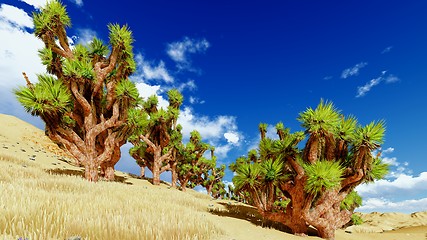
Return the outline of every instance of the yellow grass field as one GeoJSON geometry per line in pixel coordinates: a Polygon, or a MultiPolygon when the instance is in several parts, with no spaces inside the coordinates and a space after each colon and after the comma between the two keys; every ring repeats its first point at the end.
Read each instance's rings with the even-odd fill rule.
{"type": "MultiPolygon", "coordinates": [[[[0,189],[0,239],[21,240],[78,239],[73,237],[79,237],[83,240],[96,239],[108,240],[171,239],[256,240],[284,239],[288,240],[321,239],[314,236],[304,238],[295,236],[275,228],[261,227],[262,223],[254,208],[235,202],[213,200],[207,195],[190,190],[184,193],[165,184],[154,186],[145,180],[134,178],[125,173],[116,172],[116,176],[122,182],[105,182],[91,183],[81,178],[82,169],[69,164],[70,158],[45,137],[42,131],[29,124],[10,116],[0,114],[0,189]]],[[[380,239],[390,240],[394,239],[427,240],[427,212],[410,214],[389,213],[385,214],[378,213],[364,214],[365,224],[344,230],[338,230],[336,236],[337,240],[380,239]]]]}

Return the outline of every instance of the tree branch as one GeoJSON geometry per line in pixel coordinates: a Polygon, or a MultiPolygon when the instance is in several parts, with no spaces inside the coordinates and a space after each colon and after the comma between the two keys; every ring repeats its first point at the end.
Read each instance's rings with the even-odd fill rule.
{"type": "Polygon", "coordinates": [[[71,90],[75,97],[77,101],[81,106],[83,110],[84,114],[85,117],[89,115],[91,112],[91,106],[87,100],[81,95],[78,89],[78,87],[77,82],[73,81],[71,83],[71,90]]]}

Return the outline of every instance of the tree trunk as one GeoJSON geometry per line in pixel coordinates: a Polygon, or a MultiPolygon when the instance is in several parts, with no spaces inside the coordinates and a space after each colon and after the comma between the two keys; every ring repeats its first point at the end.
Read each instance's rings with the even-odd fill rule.
{"type": "Polygon", "coordinates": [[[141,166],[140,169],[140,176],[141,178],[145,178],[145,166],[141,166]]]}
{"type": "Polygon", "coordinates": [[[210,184],[206,186],[207,194],[210,196],[212,192],[213,185],[211,184],[210,184]]]}
{"type": "Polygon", "coordinates": [[[152,173],[153,175],[152,184],[155,185],[160,185],[160,167],[159,158],[155,158],[154,161],[152,173]]]}
{"type": "Polygon", "coordinates": [[[101,163],[101,176],[102,176],[108,181],[113,181],[115,176],[114,164],[110,161],[106,162],[101,163]]]}
{"type": "Polygon", "coordinates": [[[188,182],[187,178],[186,180],[182,181],[181,184],[181,190],[184,192],[186,192],[186,186],[188,182]]]}
{"type": "Polygon", "coordinates": [[[115,173],[114,167],[116,163],[120,160],[121,154],[120,147],[116,146],[117,147],[114,147],[113,153],[111,157],[111,159],[108,159],[100,164],[101,168],[101,176],[102,176],[108,181],[114,181],[115,173]]]}
{"type": "Polygon", "coordinates": [[[304,153],[304,160],[305,160],[313,164],[314,163],[318,160],[319,150],[319,139],[317,136],[311,135],[307,142],[304,153]]]}
{"type": "Polygon", "coordinates": [[[171,176],[172,174],[171,186],[175,188],[176,187],[177,179],[178,181],[178,176],[176,166],[177,168],[177,163],[175,160],[171,165],[171,176]]]}
{"type": "Polygon", "coordinates": [[[277,222],[281,223],[291,229],[291,232],[296,235],[301,236],[306,236],[308,231],[308,226],[303,218],[300,213],[296,212],[295,212],[290,208],[288,208],[286,213],[279,213],[267,212],[261,213],[263,217],[271,221],[277,222]]]}
{"type": "Polygon", "coordinates": [[[319,237],[324,238],[322,239],[334,240],[335,238],[335,228],[331,225],[334,225],[331,223],[324,226],[320,227],[317,228],[317,229],[319,237]]]}
{"type": "Polygon", "coordinates": [[[98,174],[98,167],[94,162],[93,160],[89,160],[89,162],[86,162],[85,165],[85,178],[89,181],[93,182],[97,182],[99,177],[98,174]]]}

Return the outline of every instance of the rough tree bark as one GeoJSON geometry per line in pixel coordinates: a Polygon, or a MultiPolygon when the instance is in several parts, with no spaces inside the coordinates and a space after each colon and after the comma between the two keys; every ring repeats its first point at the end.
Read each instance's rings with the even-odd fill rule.
{"type": "MultiPolygon", "coordinates": [[[[126,47],[132,42],[131,37],[121,32],[113,32],[112,27],[109,33],[119,35],[118,43],[112,46],[109,56],[90,56],[88,48],[86,49],[89,56],[81,57],[70,47],[65,27],[68,23],[61,22],[63,17],[60,12],[55,16],[51,16],[46,12],[55,2],[48,2],[45,8],[39,13],[35,14],[35,18],[50,18],[51,23],[42,25],[35,20],[35,35],[45,43],[45,53],[51,52],[48,57],[49,61],[43,60],[48,72],[56,77],[63,85],[67,87],[74,106],[64,112],[46,113],[42,112],[39,116],[46,122],[46,134],[62,148],[68,150],[72,156],[76,159],[77,163],[84,166],[86,180],[97,182],[99,177],[98,168],[101,167],[103,175],[109,180],[114,179],[114,166],[120,157],[120,146],[124,144],[123,137],[118,137],[117,132],[124,133],[126,118],[130,100],[118,99],[116,95],[116,87],[119,81],[127,81],[127,77],[133,72],[130,62],[133,61],[133,56],[126,47]],[[76,61],[88,62],[90,70],[84,69],[76,61]],[[70,117],[68,121],[63,120],[65,116],[70,117]],[[105,100],[105,106],[99,104],[105,100]],[[75,67],[67,67],[68,63],[75,67]]],[[[28,86],[32,86],[27,77],[24,75],[28,86]]],[[[128,31],[125,26],[121,30],[128,31]]],[[[43,57],[44,52],[40,52],[43,57]]]]}

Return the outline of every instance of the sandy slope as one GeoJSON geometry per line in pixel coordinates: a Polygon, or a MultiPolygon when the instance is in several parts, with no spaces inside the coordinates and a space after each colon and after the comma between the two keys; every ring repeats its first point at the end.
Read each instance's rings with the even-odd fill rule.
{"type": "MultiPolygon", "coordinates": [[[[43,169],[82,170],[81,168],[70,165],[72,159],[48,139],[41,130],[27,123],[12,116],[0,114],[0,156],[13,156],[21,158],[40,165],[43,169]]],[[[250,207],[234,202],[211,200],[206,200],[207,212],[206,216],[224,231],[225,235],[220,238],[220,240],[243,240],[252,239],[256,240],[283,239],[320,239],[312,236],[304,238],[296,236],[271,228],[266,228],[260,227],[261,223],[255,211],[250,207]]],[[[387,240],[398,239],[423,240],[427,239],[427,212],[421,212],[412,214],[390,213],[372,213],[363,215],[365,222],[362,226],[353,226],[345,230],[338,230],[336,234],[336,239],[347,239],[351,240],[368,239],[382,239],[387,240]]],[[[127,181],[137,184],[150,185],[147,181],[132,178],[125,173],[117,172],[117,175],[125,177],[127,181]]],[[[190,194],[200,194],[190,191],[190,194]]]]}

